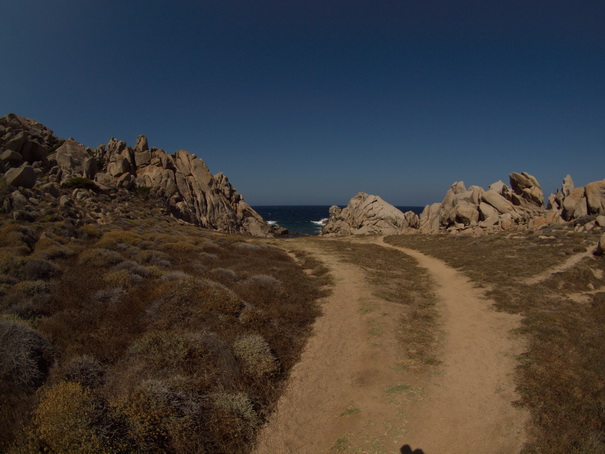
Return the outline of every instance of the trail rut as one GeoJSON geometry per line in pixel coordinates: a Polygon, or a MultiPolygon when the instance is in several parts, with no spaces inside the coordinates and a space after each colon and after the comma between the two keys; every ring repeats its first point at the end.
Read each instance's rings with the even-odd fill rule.
{"type": "Polygon", "coordinates": [[[510,404],[516,398],[513,381],[514,355],[521,352],[521,344],[510,337],[510,330],[518,326],[519,318],[493,311],[478,289],[473,288],[469,280],[440,261],[412,250],[396,248],[375,239],[369,239],[384,247],[394,248],[412,256],[429,271],[436,284],[443,334],[441,357],[443,364],[437,372],[418,376],[397,367],[402,353],[395,336],[399,307],[373,296],[362,269],[323,252],[320,243],[300,242],[301,246],[322,260],[330,268],[335,280],[334,293],[323,302],[323,314],[316,322],[312,336],[271,419],[260,433],[256,449],[256,454],[353,452],[370,453],[396,453],[406,444],[427,454],[508,453],[519,452],[524,440],[525,413],[510,404]],[[369,316],[361,310],[369,302],[377,309],[369,316]],[[372,328],[380,326],[381,337],[372,336],[372,328]]]}

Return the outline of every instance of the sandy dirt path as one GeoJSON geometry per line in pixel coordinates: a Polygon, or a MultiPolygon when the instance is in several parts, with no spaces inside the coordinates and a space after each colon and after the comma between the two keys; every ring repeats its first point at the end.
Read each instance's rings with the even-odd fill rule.
{"type": "Polygon", "coordinates": [[[403,430],[400,408],[392,403],[393,397],[388,391],[402,384],[402,373],[396,366],[402,354],[394,336],[401,307],[374,297],[361,269],[322,252],[318,245],[303,241],[293,246],[313,253],[330,268],[335,284],[332,295],[323,302],[323,313],[314,326],[314,331],[302,355],[300,362],[294,367],[287,389],[278,403],[277,410],[259,436],[256,453],[261,454],[303,453],[354,452],[399,452],[403,430]]]}
{"type": "MultiPolygon", "coordinates": [[[[508,334],[520,321],[515,317],[493,311],[477,289],[473,288],[469,280],[442,262],[412,250],[399,250],[414,257],[429,270],[436,284],[442,321],[443,338],[441,355],[443,363],[438,372],[418,377],[401,368],[402,353],[395,336],[401,307],[373,296],[362,269],[321,251],[321,243],[301,241],[295,245],[314,254],[330,268],[335,280],[334,293],[323,302],[323,314],[316,322],[313,334],[272,417],[259,436],[256,454],[353,452],[366,453],[398,453],[404,444],[422,450],[423,454],[518,453],[524,439],[523,428],[527,416],[510,404],[516,397],[513,383],[514,355],[521,352],[521,346],[508,334]]],[[[383,247],[394,247],[372,239],[383,247]]]]}
{"type": "Polygon", "coordinates": [[[414,250],[387,245],[383,245],[397,249],[415,258],[421,266],[428,269],[437,285],[436,290],[441,303],[442,325],[444,333],[442,359],[444,363],[441,373],[429,377],[430,381],[425,388],[425,398],[421,403],[410,408],[406,442],[423,450],[425,454],[453,453],[519,453],[525,439],[524,429],[528,418],[524,411],[511,405],[518,397],[514,390],[513,372],[515,365],[515,356],[523,351],[523,346],[519,339],[511,338],[511,330],[519,326],[520,317],[494,311],[480,290],[473,287],[470,280],[443,262],[414,250]]]}

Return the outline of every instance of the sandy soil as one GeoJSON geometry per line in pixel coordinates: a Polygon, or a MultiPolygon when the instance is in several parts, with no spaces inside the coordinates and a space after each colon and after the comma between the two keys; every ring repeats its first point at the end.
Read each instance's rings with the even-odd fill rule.
{"type": "MultiPolygon", "coordinates": [[[[443,364],[435,374],[416,376],[400,366],[404,361],[396,336],[399,306],[374,297],[361,269],[322,252],[320,243],[300,241],[295,244],[314,254],[329,266],[335,279],[334,293],[323,302],[324,313],[316,322],[312,336],[271,419],[259,436],[256,453],[325,453],[332,452],[397,453],[406,445],[425,454],[456,453],[518,453],[524,439],[525,414],[510,404],[516,397],[513,382],[514,355],[521,352],[521,344],[508,334],[520,322],[514,316],[494,312],[478,290],[464,277],[438,260],[411,250],[401,250],[414,257],[431,272],[440,301],[443,336],[441,357],[443,364]]],[[[379,244],[390,248],[379,239],[379,244]]]]}

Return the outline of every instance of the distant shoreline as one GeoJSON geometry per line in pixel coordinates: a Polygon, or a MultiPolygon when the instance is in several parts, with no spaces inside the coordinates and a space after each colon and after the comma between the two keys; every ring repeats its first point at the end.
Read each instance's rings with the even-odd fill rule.
{"type": "MultiPolygon", "coordinates": [[[[333,205],[255,205],[251,207],[261,215],[266,222],[271,223],[275,223],[287,229],[292,236],[317,235],[320,233],[323,220],[327,220],[329,216],[329,208],[333,205]]],[[[410,210],[420,215],[425,206],[396,206],[404,212],[410,210]]],[[[347,205],[337,205],[343,208],[347,205]]]]}

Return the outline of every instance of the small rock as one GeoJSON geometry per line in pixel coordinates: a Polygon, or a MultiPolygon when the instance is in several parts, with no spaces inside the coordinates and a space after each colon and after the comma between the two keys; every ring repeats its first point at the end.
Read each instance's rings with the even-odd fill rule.
{"type": "Polygon", "coordinates": [[[13,210],[23,210],[27,208],[28,204],[28,199],[19,191],[14,191],[11,195],[10,197],[12,205],[13,210]]]}
{"type": "Polygon", "coordinates": [[[54,197],[58,197],[62,194],[58,185],[52,182],[51,182],[41,186],[40,188],[43,192],[51,195],[54,197]]]}
{"type": "Polygon", "coordinates": [[[59,202],[60,206],[66,206],[68,207],[73,206],[73,203],[70,197],[66,195],[62,195],[64,196],[61,196],[59,202]]]}
{"type": "Polygon", "coordinates": [[[597,247],[595,253],[597,255],[604,255],[605,253],[605,233],[603,233],[600,238],[597,244],[597,247]]]}

